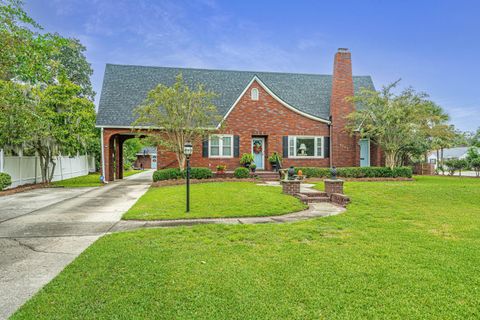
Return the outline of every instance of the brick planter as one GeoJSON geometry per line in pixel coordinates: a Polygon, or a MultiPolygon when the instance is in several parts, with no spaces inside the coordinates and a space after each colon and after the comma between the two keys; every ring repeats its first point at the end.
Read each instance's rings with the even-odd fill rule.
{"type": "Polygon", "coordinates": [[[343,185],[344,181],[339,179],[334,180],[330,179],[326,179],[325,181],[324,179],[325,191],[329,197],[332,194],[343,194],[343,185]]]}
{"type": "Polygon", "coordinates": [[[300,193],[300,187],[301,181],[299,180],[281,180],[282,190],[284,194],[294,195],[300,193]]]}

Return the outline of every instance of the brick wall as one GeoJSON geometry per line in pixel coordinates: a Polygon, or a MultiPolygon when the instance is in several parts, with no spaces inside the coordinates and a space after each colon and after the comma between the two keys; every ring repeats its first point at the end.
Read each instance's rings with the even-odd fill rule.
{"type": "MultiPolygon", "coordinates": [[[[253,82],[227,117],[221,133],[236,135],[239,136],[239,150],[240,156],[244,153],[252,153],[251,146],[252,137],[265,137],[265,162],[266,170],[272,170],[267,158],[275,151],[282,155],[283,151],[282,140],[283,136],[294,135],[304,135],[329,136],[328,124],[308,118],[286,107],[266,92],[259,83],[253,82]],[[259,101],[251,100],[251,88],[257,88],[259,92],[259,101]]],[[[226,164],[228,171],[240,166],[239,158],[212,158],[202,157],[202,145],[200,140],[194,144],[194,151],[191,161],[191,166],[202,167],[208,167],[215,171],[217,164],[226,164]]],[[[329,167],[329,158],[299,159],[287,159],[283,160],[282,167],[295,166],[306,166],[329,167]]],[[[171,152],[162,152],[159,148],[158,159],[159,167],[170,166],[176,166],[175,157],[171,152]]]]}

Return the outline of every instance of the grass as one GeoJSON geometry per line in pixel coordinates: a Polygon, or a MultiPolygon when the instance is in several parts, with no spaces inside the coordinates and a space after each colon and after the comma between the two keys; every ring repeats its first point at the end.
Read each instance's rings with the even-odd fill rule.
{"type": "MultiPolygon", "coordinates": [[[[52,185],[59,187],[68,187],[66,188],[75,187],[95,187],[103,185],[100,181],[100,173],[90,173],[90,174],[73,178],[53,182],[52,185]]],[[[124,172],[124,178],[138,173],[142,170],[129,170],[124,172]]]]}
{"type": "Polygon", "coordinates": [[[336,216],[286,224],[250,225],[206,225],[158,229],[147,229],[104,236],[89,248],[15,314],[12,319],[131,319],[436,319],[479,319],[480,312],[480,179],[429,177],[418,177],[416,182],[348,182],[345,189],[353,200],[346,213],[336,216]]]}
{"type": "Polygon", "coordinates": [[[195,184],[191,185],[191,211],[187,214],[185,210],[185,199],[186,193],[185,186],[151,187],[124,216],[123,219],[132,219],[147,220],[227,217],[263,216],[276,215],[299,211],[307,207],[298,199],[281,193],[281,188],[260,186],[250,182],[226,182],[218,183],[195,184]]]}

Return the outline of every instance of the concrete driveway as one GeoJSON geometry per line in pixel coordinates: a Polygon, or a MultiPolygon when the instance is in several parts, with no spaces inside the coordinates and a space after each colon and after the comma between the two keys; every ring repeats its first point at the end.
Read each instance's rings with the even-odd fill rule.
{"type": "Polygon", "coordinates": [[[120,219],[123,213],[129,209],[148,188],[151,182],[152,171],[146,171],[102,187],[92,188],[58,188],[38,189],[8,196],[0,197],[0,319],[6,319],[18,308],[60,272],[68,264],[96,240],[110,230],[120,219]]]}

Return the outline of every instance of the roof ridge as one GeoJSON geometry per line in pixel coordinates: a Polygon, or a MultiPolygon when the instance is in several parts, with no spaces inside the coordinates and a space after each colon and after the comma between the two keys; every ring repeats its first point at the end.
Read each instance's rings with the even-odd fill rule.
{"type": "MultiPolygon", "coordinates": [[[[162,66],[134,65],[136,64],[124,64],[106,63],[106,66],[131,67],[145,68],[162,69],[178,69],[183,70],[206,71],[211,71],[232,72],[251,73],[255,74],[260,73],[266,74],[285,75],[294,75],[315,76],[319,76],[332,77],[332,74],[309,73],[301,72],[290,72],[270,71],[248,70],[225,69],[203,68],[182,67],[162,66]]],[[[361,77],[372,77],[369,75],[352,75],[356,78],[361,77]]]]}

